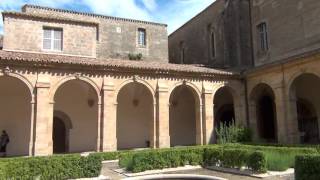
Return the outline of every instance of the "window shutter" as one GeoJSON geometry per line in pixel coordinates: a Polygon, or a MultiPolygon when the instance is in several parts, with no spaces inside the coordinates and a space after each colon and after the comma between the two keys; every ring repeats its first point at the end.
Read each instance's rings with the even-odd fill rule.
{"type": "Polygon", "coordinates": [[[62,30],[54,30],[54,45],[53,49],[56,50],[62,50],[62,30]]]}

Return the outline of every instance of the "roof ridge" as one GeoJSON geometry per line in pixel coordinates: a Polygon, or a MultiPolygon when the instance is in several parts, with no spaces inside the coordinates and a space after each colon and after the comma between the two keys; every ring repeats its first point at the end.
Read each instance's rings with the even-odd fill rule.
{"type": "Polygon", "coordinates": [[[161,26],[163,26],[167,27],[167,24],[154,22],[148,21],[138,20],[134,19],[124,18],[112,16],[105,15],[92,13],[84,12],[83,12],[72,10],[57,8],[48,7],[44,6],[30,4],[26,4],[22,7],[22,11],[23,10],[28,7],[39,9],[49,10],[52,11],[63,12],[71,14],[75,14],[80,15],[89,16],[101,18],[116,20],[122,21],[133,22],[141,23],[146,24],[161,26]]]}

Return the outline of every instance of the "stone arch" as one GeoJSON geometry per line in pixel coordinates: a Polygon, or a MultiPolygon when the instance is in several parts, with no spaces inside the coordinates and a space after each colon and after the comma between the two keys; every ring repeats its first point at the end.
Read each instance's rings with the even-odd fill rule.
{"type": "Polygon", "coordinates": [[[10,77],[16,78],[23,82],[28,88],[30,92],[30,94],[32,98],[33,101],[34,95],[34,87],[30,81],[24,76],[20,74],[12,72],[8,72],[6,73],[1,73],[0,76],[1,77],[9,76],[10,77]]]}
{"type": "Polygon", "coordinates": [[[178,83],[170,90],[169,99],[169,130],[171,146],[178,146],[193,145],[197,144],[200,145],[203,143],[202,126],[202,119],[201,98],[200,91],[191,83],[184,82],[182,83],[178,83]],[[181,124],[185,124],[182,129],[181,124]]]}
{"type": "Polygon", "coordinates": [[[56,92],[61,86],[69,81],[75,80],[79,80],[85,82],[91,86],[95,91],[98,98],[98,103],[101,103],[100,89],[98,85],[91,79],[87,77],[81,76],[69,76],[64,78],[59,81],[54,85],[52,87],[49,94],[50,102],[54,102],[54,97],[56,93],[56,92]]]}
{"type": "Polygon", "coordinates": [[[218,87],[220,88],[215,88],[213,99],[214,109],[214,113],[215,127],[218,127],[219,123],[219,122],[223,122],[227,124],[227,125],[232,123],[236,121],[235,116],[235,107],[237,102],[236,99],[237,96],[236,93],[232,87],[226,85],[222,85],[218,87]],[[220,119],[223,117],[229,117],[226,119],[220,119]]]}
{"type": "Polygon", "coordinates": [[[143,84],[152,94],[153,98],[153,102],[156,102],[155,95],[155,90],[152,86],[151,84],[144,80],[139,78],[131,78],[133,79],[128,79],[124,81],[116,88],[115,93],[115,97],[114,101],[116,105],[117,103],[117,97],[121,89],[128,84],[136,82],[137,83],[143,84]]]}
{"type": "Polygon", "coordinates": [[[65,113],[61,111],[54,111],[53,133],[53,152],[56,153],[60,153],[69,152],[69,146],[70,132],[73,127],[72,122],[69,116],[65,113]],[[63,124],[63,129],[55,127],[58,123],[54,121],[61,121],[63,124]],[[61,140],[63,144],[57,145],[55,139],[55,138],[60,137],[60,142],[61,140]]]}
{"type": "MultiPolygon", "coordinates": [[[[68,139],[66,140],[67,144],[65,149],[72,153],[77,152],[97,151],[100,147],[99,135],[100,127],[100,115],[99,113],[101,109],[100,95],[98,86],[94,82],[88,78],[84,77],[66,77],[53,86],[50,92],[51,97],[51,101],[53,105],[52,113],[53,119],[54,121],[55,116],[54,112],[60,111],[66,115],[60,116],[59,120],[63,121],[63,124],[67,126],[72,127],[66,135],[68,139]],[[68,119],[72,123],[68,123],[68,119]],[[64,118],[67,116],[68,118],[64,118]]],[[[52,128],[53,132],[56,131],[52,128]]]]}
{"type": "Polygon", "coordinates": [[[314,72],[312,71],[307,70],[303,71],[298,71],[292,74],[289,79],[287,83],[287,87],[290,87],[288,88],[287,89],[287,94],[290,95],[290,93],[292,85],[296,79],[302,75],[307,74],[313,75],[319,77],[320,77],[320,73],[314,72]]]}
{"type": "Polygon", "coordinates": [[[179,82],[175,84],[174,85],[171,89],[170,87],[169,94],[169,98],[172,94],[172,93],[177,87],[182,86],[186,86],[190,88],[195,96],[196,96],[197,101],[199,101],[200,106],[202,102],[201,101],[202,97],[201,99],[201,91],[199,89],[194,83],[186,81],[182,81],[184,82],[179,82]]]}
{"type": "Polygon", "coordinates": [[[277,135],[277,120],[276,113],[275,94],[273,88],[269,85],[265,83],[259,83],[251,90],[249,95],[250,111],[251,120],[250,124],[252,129],[255,130],[255,137],[264,141],[272,142],[276,142],[278,138],[277,135]]]}
{"type": "Polygon", "coordinates": [[[116,99],[117,105],[117,111],[116,120],[117,128],[116,132],[117,140],[117,145],[118,149],[124,149],[147,148],[154,147],[155,139],[155,116],[154,112],[155,110],[154,105],[155,101],[154,97],[154,93],[151,88],[152,87],[145,84],[147,83],[141,83],[141,81],[127,81],[121,85],[121,89],[117,90],[117,95],[116,99]]]}
{"type": "Polygon", "coordinates": [[[0,104],[1,113],[0,120],[0,127],[8,132],[10,138],[10,142],[7,148],[7,155],[11,156],[32,155],[33,141],[34,101],[33,87],[30,81],[25,77],[19,74],[10,72],[5,72],[7,73],[0,74],[1,83],[6,83],[4,88],[0,91],[1,100],[4,104],[0,104]]]}
{"type": "Polygon", "coordinates": [[[296,134],[296,138],[295,142],[306,143],[320,143],[320,130],[319,126],[320,122],[319,116],[320,112],[320,98],[318,94],[320,90],[320,77],[315,73],[307,72],[305,73],[297,73],[291,83],[289,87],[289,114],[291,122],[289,122],[289,130],[292,134],[296,134]],[[310,116],[313,115],[313,117],[310,116]]]}

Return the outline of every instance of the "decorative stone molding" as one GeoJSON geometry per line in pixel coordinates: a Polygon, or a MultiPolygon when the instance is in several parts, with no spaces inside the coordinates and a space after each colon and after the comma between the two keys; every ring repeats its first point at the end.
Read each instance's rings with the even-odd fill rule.
{"type": "Polygon", "coordinates": [[[2,69],[2,72],[4,76],[9,76],[10,72],[11,74],[13,70],[8,66],[5,67],[7,68],[2,69]]]}

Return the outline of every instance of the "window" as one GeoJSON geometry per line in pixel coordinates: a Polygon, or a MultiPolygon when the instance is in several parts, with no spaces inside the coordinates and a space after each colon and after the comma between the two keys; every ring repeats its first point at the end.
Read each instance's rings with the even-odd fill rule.
{"type": "Polygon", "coordinates": [[[138,31],[138,45],[141,46],[146,46],[146,30],[141,28],[139,28],[138,31]]]}
{"type": "Polygon", "coordinates": [[[180,60],[181,64],[184,64],[185,62],[185,46],[183,41],[181,41],[180,44],[180,60]]]}
{"type": "Polygon", "coordinates": [[[214,58],[215,58],[216,54],[215,43],[215,33],[212,31],[210,35],[210,43],[211,57],[214,58]]]}
{"type": "Polygon", "coordinates": [[[261,51],[267,51],[269,49],[268,40],[267,29],[267,25],[264,21],[264,23],[262,23],[257,26],[259,38],[259,47],[261,51]]]}
{"type": "Polygon", "coordinates": [[[43,28],[43,49],[46,50],[58,51],[62,51],[62,40],[63,34],[62,29],[54,28],[43,28]]]}

